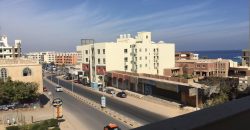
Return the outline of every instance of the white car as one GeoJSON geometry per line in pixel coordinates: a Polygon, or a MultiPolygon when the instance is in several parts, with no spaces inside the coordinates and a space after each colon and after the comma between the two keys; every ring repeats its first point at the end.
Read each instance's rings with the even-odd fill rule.
{"type": "Polygon", "coordinates": [[[55,92],[63,92],[63,88],[60,86],[56,86],[55,90],[57,91],[55,92]]]}

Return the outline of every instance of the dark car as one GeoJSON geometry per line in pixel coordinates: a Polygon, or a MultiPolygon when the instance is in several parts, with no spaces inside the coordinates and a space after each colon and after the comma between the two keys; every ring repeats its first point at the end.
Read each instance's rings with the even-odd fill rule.
{"type": "Polygon", "coordinates": [[[126,93],[122,91],[123,92],[118,92],[116,96],[122,98],[126,98],[127,96],[127,94],[126,93]]]}
{"type": "Polygon", "coordinates": [[[111,88],[108,88],[104,91],[106,91],[106,93],[110,94],[115,93],[115,90],[111,88]]]}
{"type": "Polygon", "coordinates": [[[46,87],[43,87],[43,92],[47,92],[48,91],[46,87]]]}

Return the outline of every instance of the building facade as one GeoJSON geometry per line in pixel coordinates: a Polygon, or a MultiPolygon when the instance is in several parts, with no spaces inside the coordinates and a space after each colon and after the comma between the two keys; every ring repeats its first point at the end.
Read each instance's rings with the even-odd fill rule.
{"type": "Polygon", "coordinates": [[[183,74],[185,74],[197,76],[210,76],[223,77],[227,77],[228,75],[229,67],[232,67],[237,66],[237,62],[233,62],[232,60],[218,59],[202,59],[198,60],[177,60],[176,63],[176,67],[178,67],[182,68],[183,74]]]}
{"type": "Polygon", "coordinates": [[[175,45],[171,43],[165,43],[162,41],[156,43],[151,40],[151,32],[138,32],[134,38],[129,34],[124,34],[119,37],[116,42],[110,42],[94,43],[94,41],[88,39],[82,40],[81,45],[77,46],[78,58],[78,63],[82,65],[82,70],[89,74],[92,81],[97,82],[99,78],[103,79],[103,75],[104,75],[106,71],[111,71],[115,70],[127,72],[142,73],[146,73],[159,75],[163,75],[163,68],[171,68],[175,66],[175,45]]]}
{"type": "Polygon", "coordinates": [[[40,63],[43,63],[44,61],[44,55],[47,53],[43,52],[30,52],[32,53],[27,53],[25,58],[31,59],[36,61],[40,63]]]}
{"type": "Polygon", "coordinates": [[[13,46],[10,46],[8,43],[8,41],[7,36],[0,36],[0,59],[10,59],[14,58],[21,57],[21,40],[15,40],[15,42],[13,46]]]}
{"type": "Polygon", "coordinates": [[[75,65],[77,62],[77,53],[73,52],[69,53],[71,52],[67,53],[57,53],[55,57],[55,64],[58,65],[75,65]]]}
{"type": "Polygon", "coordinates": [[[16,58],[14,59],[0,59],[0,78],[6,81],[7,77],[11,77],[11,79],[15,81],[16,80],[26,82],[34,82],[38,84],[38,92],[42,94],[43,88],[42,69],[41,65],[37,62],[33,60],[27,59],[16,58]]]}
{"type": "Polygon", "coordinates": [[[243,66],[247,66],[250,67],[250,50],[248,49],[244,50],[243,49],[242,60],[242,64],[243,66]]]}

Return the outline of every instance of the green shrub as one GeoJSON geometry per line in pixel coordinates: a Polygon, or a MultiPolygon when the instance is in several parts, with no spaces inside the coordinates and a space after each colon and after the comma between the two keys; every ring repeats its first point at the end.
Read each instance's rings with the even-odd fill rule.
{"type": "Polygon", "coordinates": [[[19,130],[19,127],[17,126],[10,126],[5,128],[7,129],[5,130],[19,130]]]}
{"type": "Polygon", "coordinates": [[[60,130],[60,128],[58,127],[56,127],[51,130],[60,130]]]}
{"type": "Polygon", "coordinates": [[[51,119],[47,120],[48,122],[48,127],[57,127],[58,125],[58,120],[56,119],[51,119]]]}

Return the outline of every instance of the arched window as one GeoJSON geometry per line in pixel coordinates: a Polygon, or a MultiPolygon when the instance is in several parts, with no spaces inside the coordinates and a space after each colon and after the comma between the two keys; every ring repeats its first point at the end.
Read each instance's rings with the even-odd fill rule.
{"type": "Polygon", "coordinates": [[[4,80],[5,81],[6,80],[8,76],[7,73],[7,69],[6,68],[2,68],[1,70],[0,68],[0,78],[4,80]]]}
{"type": "Polygon", "coordinates": [[[24,68],[23,72],[23,76],[31,76],[32,73],[30,68],[24,68]]]}

